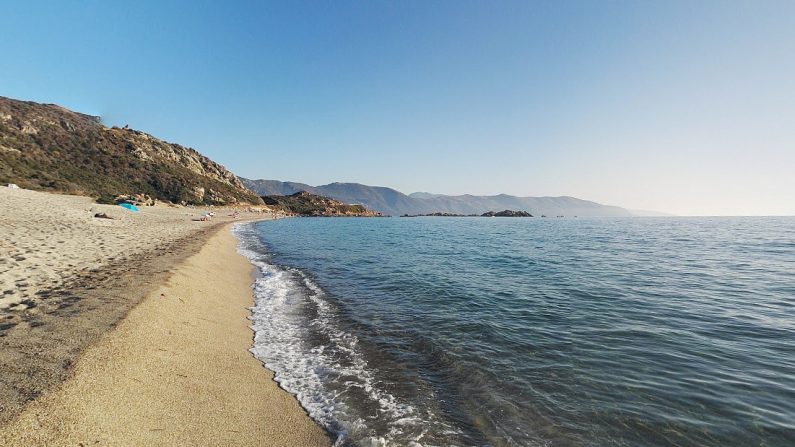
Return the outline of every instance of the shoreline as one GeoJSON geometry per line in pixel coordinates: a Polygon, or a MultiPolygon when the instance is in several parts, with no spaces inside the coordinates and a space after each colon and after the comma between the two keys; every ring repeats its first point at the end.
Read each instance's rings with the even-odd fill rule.
{"type": "Polygon", "coordinates": [[[305,445],[330,445],[330,437],[309,418],[293,396],[277,387],[270,372],[250,353],[253,337],[248,318],[254,302],[251,287],[253,266],[237,252],[237,242],[229,230],[230,224],[263,219],[262,209],[214,206],[217,216],[210,222],[196,221],[197,214],[209,211],[204,207],[154,206],[132,213],[117,206],[98,204],[87,197],[0,187],[0,305],[0,445],[65,445],[196,444],[200,443],[274,445],[284,442],[305,445]],[[112,219],[97,219],[96,213],[104,213],[112,219]]]}
{"type": "Polygon", "coordinates": [[[250,288],[253,266],[236,251],[237,243],[228,224],[215,226],[196,253],[184,258],[162,283],[158,285],[110,331],[82,352],[64,382],[54,390],[25,406],[17,417],[0,430],[2,445],[76,445],[145,443],[150,444],[183,444],[330,445],[327,433],[311,420],[296,399],[272,380],[273,374],[249,352],[253,335],[248,319],[254,299],[250,288]]]}

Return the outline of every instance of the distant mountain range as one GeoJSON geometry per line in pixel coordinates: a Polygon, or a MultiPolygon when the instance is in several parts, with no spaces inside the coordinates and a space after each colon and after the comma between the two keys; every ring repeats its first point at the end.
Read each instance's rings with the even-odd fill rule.
{"type": "Polygon", "coordinates": [[[503,210],[526,211],[537,216],[610,216],[659,215],[659,213],[637,212],[570,197],[519,197],[502,194],[494,196],[459,195],[453,196],[420,192],[407,195],[390,188],[369,186],[355,183],[335,183],[319,186],[271,180],[252,180],[241,178],[193,149],[166,142],[143,132],[127,128],[105,127],[98,117],[77,113],[53,104],[43,104],[0,97],[0,183],[15,183],[24,188],[88,195],[104,201],[114,201],[118,196],[147,195],[155,199],[184,204],[262,204],[260,196],[291,195],[301,191],[334,199],[388,215],[445,213],[470,215],[503,210]]]}
{"type": "Polygon", "coordinates": [[[519,197],[503,194],[492,196],[463,195],[453,196],[420,192],[407,195],[390,188],[369,186],[356,183],[334,183],[318,186],[313,186],[301,183],[270,180],[253,180],[241,178],[244,185],[261,196],[274,195],[289,195],[301,191],[333,198],[349,204],[359,204],[386,215],[425,214],[438,212],[460,214],[480,214],[490,211],[512,210],[529,212],[534,215],[595,217],[600,216],[629,216],[638,215],[621,207],[605,205],[572,197],[519,197]]]}

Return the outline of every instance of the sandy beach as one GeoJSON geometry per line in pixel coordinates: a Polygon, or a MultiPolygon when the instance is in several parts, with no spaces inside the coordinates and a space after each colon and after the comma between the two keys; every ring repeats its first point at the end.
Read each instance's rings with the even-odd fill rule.
{"type": "MultiPolygon", "coordinates": [[[[249,352],[252,335],[247,318],[251,304],[251,265],[235,251],[236,241],[229,231],[227,210],[215,209],[219,217],[210,222],[191,221],[206,209],[147,207],[134,214],[115,206],[94,204],[90,198],[0,188],[0,292],[4,293],[0,302],[0,445],[328,445],[327,435],[308,418],[295,399],[272,382],[271,375],[249,352]],[[97,212],[106,212],[113,220],[93,218],[97,212]]],[[[263,217],[243,214],[243,219],[263,217]]]]}

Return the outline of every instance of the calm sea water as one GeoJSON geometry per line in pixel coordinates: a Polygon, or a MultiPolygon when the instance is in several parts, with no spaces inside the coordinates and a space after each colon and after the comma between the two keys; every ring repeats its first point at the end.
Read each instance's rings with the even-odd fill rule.
{"type": "Polygon", "coordinates": [[[282,387],[295,394],[311,416],[338,437],[338,445],[721,446],[795,446],[795,218],[660,218],[600,219],[420,218],[351,219],[296,218],[238,226],[241,248],[262,273],[255,285],[256,304],[252,317],[256,335],[253,353],[274,371],[282,387]]]}

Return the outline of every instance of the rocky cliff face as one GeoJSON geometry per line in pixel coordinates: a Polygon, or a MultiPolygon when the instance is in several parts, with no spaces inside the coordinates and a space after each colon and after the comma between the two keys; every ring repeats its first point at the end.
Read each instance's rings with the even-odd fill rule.
{"type": "Polygon", "coordinates": [[[177,203],[212,204],[261,203],[261,199],[246,188],[236,176],[221,165],[202,155],[193,149],[163,141],[143,132],[125,128],[108,128],[102,125],[99,118],[74,112],[56,105],[27,102],[0,97],[0,182],[17,184],[25,188],[49,190],[94,196],[101,199],[124,195],[145,194],[157,199],[177,203]]]}

